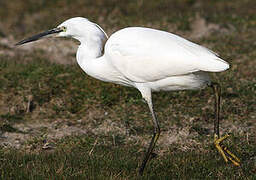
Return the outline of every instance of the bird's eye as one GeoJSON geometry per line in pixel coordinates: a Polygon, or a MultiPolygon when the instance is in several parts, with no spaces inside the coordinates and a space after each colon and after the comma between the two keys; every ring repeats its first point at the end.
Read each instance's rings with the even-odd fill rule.
{"type": "Polygon", "coordinates": [[[61,28],[63,32],[66,32],[67,31],[67,27],[66,26],[62,26],[61,28]]]}

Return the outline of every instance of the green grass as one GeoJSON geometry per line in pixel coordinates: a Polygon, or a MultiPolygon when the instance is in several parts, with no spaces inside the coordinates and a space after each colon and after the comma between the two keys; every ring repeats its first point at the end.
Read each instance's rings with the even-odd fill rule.
{"type": "MultiPolygon", "coordinates": [[[[242,154],[241,158],[243,162],[242,167],[236,167],[230,164],[226,164],[212,146],[206,147],[207,151],[195,151],[189,150],[185,152],[177,150],[174,145],[161,156],[151,160],[146,169],[143,178],[137,175],[138,166],[143,153],[139,151],[141,146],[135,145],[117,144],[114,146],[110,144],[106,145],[102,138],[98,137],[83,136],[79,137],[74,136],[62,139],[57,142],[58,145],[54,151],[48,150],[41,150],[37,153],[16,152],[15,150],[0,151],[0,170],[2,179],[8,179],[8,177],[17,177],[14,179],[47,179],[51,178],[58,179],[74,178],[97,179],[162,179],[170,178],[179,179],[234,179],[252,179],[256,178],[255,173],[256,172],[255,165],[256,161],[254,147],[238,140],[234,140],[237,144],[237,150],[242,154]],[[96,146],[95,139],[98,139],[96,146]]],[[[112,137],[103,137],[109,139],[112,137]]]]}
{"type": "MultiPolygon", "coordinates": [[[[256,31],[255,0],[235,1],[174,0],[122,1],[113,0],[107,1],[96,0],[80,1],[61,0],[47,1],[13,0],[12,2],[0,1],[0,143],[0,179],[144,179],[256,179],[256,156],[255,152],[256,142],[256,130],[255,126],[256,78],[255,68],[256,64],[256,31]],[[54,62],[50,52],[41,49],[27,50],[18,49],[2,43],[2,38],[8,39],[9,44],[13,44],[25,36],[51,28],[66,19],[75,16],[84,16],[98,23],[109,33],[127,26],[147,26],[174,32],[189,37],[192,30],[191,25],[198,15],[205,20],[207,25],[213,23],[218,25],[218,29],[210,34],[193,40],[216,51],[231,64],[231,68],[225,72],[211,75],[213,80],[221,83],[222,89],[221,134],[231,133],[231,137],[223,143],[241,159],[241,167],[234,167],[231,163],[226,164],[213,146],[213,138],[214,100],[211,89],[196,91],[162,92],[153,94],[154,105],[162,131],[155,152],[159,155],[152,159],[146,168],[143,177],[138,177],[137,172],[141,161],[151,137],[152,131],[151,116],[146,105],[141,99],[140,93],[135,89],[98,81],[88,76],[76,65],[61,65],[54,62]],[[55,148],[45,150],[41,149],[47,141],[55,148]],[[6,143],[15,146],[16,142],[20,143],[20,148],[9,147],[6,143]]],[[[75,58],[75,54],[71,54],[68,58],[75,58]]],[[[61,41],[57,42],[62,45],[61,41]]]]}

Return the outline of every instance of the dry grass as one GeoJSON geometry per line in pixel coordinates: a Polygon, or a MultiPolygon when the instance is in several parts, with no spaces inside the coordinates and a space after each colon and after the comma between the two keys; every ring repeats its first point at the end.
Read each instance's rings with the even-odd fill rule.
{"type": "Polygon", "coordinates": [[[98,81],[85,75],[75,63],[76,42],[69,40],[44,40],[18,48],[13,48],[13,44],[19,40],[34,33],[51,28],[69,17],[78,16],[87,17],[101,25],[109,34],[123,27],[130,26],[147,26],[174,32],[210,48],[221,54],[231,65],[231,69],[227,72],[212,74],[213,80],[222,82],[223,90],[221,133],[232,133],[231,139],[225,143],[243,159],[242,167],[238,169],[220,163],[222,159],[215,157],[215,151],[212,147],[213,117],[213,98],[211,90],[207,89],[197,92],[190,91],[165,93],[156,93],[153,97],[158,117],[161,123],[162,133],[156,148],[159,157],[150,162],[145,178],[168,177],[185,179],[189,178],[235,178],[234,174],[240,178],[246,177],[255,179],[255,158],[256,134],[255,121],[256,117],[255,106],[255,92],[256,88],[255,69],[255,36],[256,19],[254,8],[256,4],[254,0],[242,1],[220,1],[208,2],[200,0],[165,1],[143,1],[137,2],[113,1],[70,1],[66,0],[44,1],[33,2],[28,0],[24,1],[13,0],[11,4],[6,1],[0,2],[0,144],[1,177],[35,177],[37,173],[41,173],[40,178],[54,176],[61,178],[74,176],[87,178],[92,177],[102,178],[108,176],[113,179],[127,179],[136,178],[135,168],[150,139],[152,127],[151,122],[151,116],[146,106],[141,100],[140,94],[134,89],[98,81]],[[51,165],[53,172],[47,168],[48,158],[60,163],[51,165]],[[35,168],[31,176],[26,173],[30,167],[35,168]],[[74,163],[74,159],[78,157],[85,157],[74,163]],[[102,168],[102,177],[96,172],[102,168]],[[17,171],[9,167],[18,167],[22,165],[17,171]]]}

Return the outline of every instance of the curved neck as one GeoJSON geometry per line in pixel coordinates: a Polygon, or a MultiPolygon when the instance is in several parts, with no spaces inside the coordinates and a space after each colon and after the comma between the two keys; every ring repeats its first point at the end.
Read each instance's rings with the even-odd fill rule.
{"type": "Polygon", "coordinates": [[[103,43],[93,42],[90,42],[86,43],[81,43],[78,48],[76,55],[76,56],[78,63],[82,61],[91,60],[91,59],[95,59],[103,55],[104,44],[103,43]]]}
{"type": "Polygon", "coordinates": [[[77,60],[80,61],[84,61],[82,60],[97,58],[103,55],[104,47],[108,37],[101,27],[96,24],[92,23],[89,24],[91,25],[87,27],[87,31],[85,31],[78,36],[73,36],[73,38],[77,39],[81,43],[78,49],[77,54],[77,60]]]}
{"type": "Polygon", "coordinates": [[[102,43],[98,43],[96,44],[91,42],[86,44],[82,43],[81,44],[78,48],[78,50],[76,56],[77,56],[76,58],[79,65],[87,74],[98,79],[102,79],[98,77],[101,73],[104,68],[100,67],[103,65],[101,65],[104,59],[103,52],[104,44],[102,43]]]}
{"type": "Polygon", "coordinates": [[[95,24],[91,23],[90,26],[87,27],[87,31],[83,31],[85,32],[79,36],[74,36],[75,39],[79,40],[81,44],[78,48],[76,56],[77,61],[80,67],[89,75],[101,80],[106,81],[108,80],[104,77],[105,70],[107,69],[111,69],[107,66],[109,66],[104,57],[104,46],[106,42],[107,38],[106,34],[100,27],[95,24]],[[89,31],[90,27],[92,29],[89,31]]]}
{"type": "Polygon", "coordinates": [[[127,79],[122,76],[112,65],[107,59],[105,55],[104,54],[104,50],[105,40],[97,41],[93,40],[89,41],[84,41],[80,39],[81,44],[80,45],[77,52],[77,61],[79,65],[82,69],[84,71],[90,76],[91,76],[102,81],[108,82],[112,82],[129,86],[130,84],[127,79]]]}

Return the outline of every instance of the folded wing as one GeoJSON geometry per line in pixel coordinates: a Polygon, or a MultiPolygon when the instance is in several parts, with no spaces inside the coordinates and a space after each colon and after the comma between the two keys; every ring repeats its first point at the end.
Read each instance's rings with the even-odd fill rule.
{"type": "Polygon", "coordinates": [[[182,75],[198,71],[203,71],[216,72],[223,71],[229,68],[229,65],[216,54],[208,49],[187,40],[176,35],[166,32],[148,28],[132,27],[123,29],[115,33],[110,37],[105,46],[105,55],[110,59],[110,63],[121,73],[129,79],[136,82],[150,82],[166,78],[166,77],[182,75]]]}

